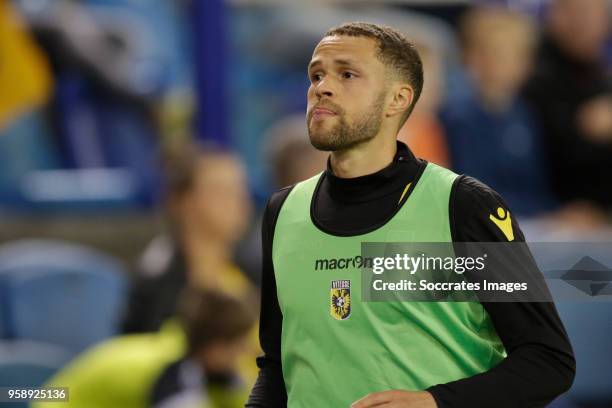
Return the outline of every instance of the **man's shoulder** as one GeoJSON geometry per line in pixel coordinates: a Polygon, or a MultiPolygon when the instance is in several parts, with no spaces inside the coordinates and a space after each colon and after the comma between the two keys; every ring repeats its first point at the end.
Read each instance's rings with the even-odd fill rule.
{"type": "Polygon", "coordinates": [[[263,221],[262,225],[264,233],[264,236],[268,235],[271,237],[275,228],[280,211],[284,203],[292,190],[295,186],[295,184],[282,188],[272,193],[266,205],[263,217],[263,221]]]}
{"type": "Polygon", "coordinates": [[[288,196],[295,186],[297,184],[292,184],[292,185],[284,187],[280,189],[273,192],[268,200],[266,207],[266,211],[270,214],[277,214],[288,196]]]}
{"type": "Polygon", "coordinates": [[[492,202],[503,201],[500,195],[492,188],[476,178],[463,174],[457,177],[453,186],[453,191],[455,202],[462,202],[473,203],[476,201],[490,201],[492,202]]]}
{"type": "Polygon", "coordinates": [[[274,192],[270,197],[267,204],[266,208],[266,212],[277,215],[290,193],[294,190],[299,187],[302,192],[310,189],[314,189],[319,183],[321,179],[321,172],[305,180],[297,182],[291,185],[282,188],[274,192]]]}
{"type": "Polygon", "coordinates": [[[518,238],[522,238],[522,234],[509,206],[497,192],[489,186],[477,179],[466,175],[460,175],[454,182],[449,208],[452,233],[454,241],[464,242],[503,241],[512,241],[518,238]]]}

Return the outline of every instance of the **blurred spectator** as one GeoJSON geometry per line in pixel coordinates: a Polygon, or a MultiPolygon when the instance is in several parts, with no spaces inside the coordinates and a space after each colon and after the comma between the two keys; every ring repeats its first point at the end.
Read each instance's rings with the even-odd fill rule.
{"type": "Polygon", "coordinates": [[[33,32],[50,59],[54,73],[58,77],[72,76],[76,73],[82,74],[99,91],[145,110],[147,109],[151,98],[158,96],[164,88],[162,61],[155,61],[160,57],[154,54],[147,42],[153,40],[147,28],[148,22],[146,18],[136,18],[125,5],[122,9],[107,8],[107,17],[86,3],[67,0],[54,0],[35,3],[22,1],[21,7],[33,32]]]}
{"type": "Polygon", "coordinates": [[[288,116],[278,121],[268,130],[264,139],[265,161],[271,165],[271,177],[274,190],[289,186],[312,177],[325,169],[328,153],[315,149],[311,144],[307,133],[305,113],[288,116]]]}
{"type": "Polygon", "coordinates": [[[407,144],[416,156],[445,167],[450,167],[448,148],[443,128],[437,116],[442,97],[443,81],[443,75],[442,56],[437,54],[435,49],[423,44],[415,43],[421,56],[424,69],[425,80],[420,98],[410,118],[400,130],[397,138],[407,144]]]}
{"type": "MultiPolygon", "coordinates": [[[[269,175],[272,182],[272,189],[276,190],[310,178],[325,169],[328,153],[317,150],[311,144],[307,132],[305,114],[293,114],[279,120],[268,129],[264,138],[264,161],[270,166],[269,175]]],[[[251,226],[245,239],[237,246],[236,259],[239,264],[255,282],[260,283],[262,258],[261,247],[261,230],[262,214],[260,214],[251,226]]]]}
{"type": "Polygon", "coordinates": [[[246,175],[241,163],[233,154],[213,147],[204,148],[194,144],[188,144],[169,156],[166,165],[166,197],[165,204],[170,223],[169,235],[159,236],[153,240],[143,255],[140,269],[133,284],[124,328],[126,332],[156,331],[165,320],[173,315],[181,292],[185,287],[198,288],[213,288],[243,296],[255,296],[253,288],[242,272],[232,263],[232,247],[244,232],[249,219],[251,206],[246,184],[246,175]]]}
{"type": "MultiPolygon", "coordinates": [[[[612,203],[612,193],[609,178],[612,174],[612,83],[605,66],[604,48],[610,35],[610,3],[606,0],[556,0],[551,5],[547,16],[544,36],[541,44],[536,68],[526,88],[526,96],[536,110],[545,141],[545,148],[550,160],[553,190],[563,203],[586,200],[602,208],[609,208],[612,203]]],[[[584,220],[601,218],[594,207],[585,204],[573,204],[583,215],[573,216],[584,220]]]]}
{"type": "Polygon", "coordinates": [[[529,110],[518,94],[528,74],[536,39],[535,30],[529,18],[517,12],[499,8],[474,8],[464,16],[461,26],[462,47],[465,72],[462,81],[465,85],[464,89],[450,96],[440,115],[449,141],[452,167],[455,171],[473,176],[488,184],[502,195],[517,215],[533,216],[554,208],[544,169],[539,137],[529,110]]]}
{"type": "Polygon", "coordinates": [[[221,408],[243,407],[247,390],[235,376],[237,359],[243,352],[248,333],[255,321],[255,313],[250,305],[231,296],[212,291],[187,292],[178,313],[178,322],[169,322],[158,332],[150,334],[130,335],[115,338],[91,349],[72,362],[51,379],[48,386],[69,387],[69,403],[34,403],[33,408],[55,407],[104,408],[112,407],[135,408],[145,407],[172,408],[176,407],[221,408]]]}
{"type": "Polygon", "coordinates": [[[49,70],[47,59],[30,36],[25,25],[8,0],[0,0],[0,47],[3,63],[0,64],[0,132],[23,113],[33,109],[46,101],[51,91],[52,79],[49,70]]]}
{"type": "MultiPolygon", "coordinates": [[[[13,207],[29,205],[39,208],[88,208],[151,207],[157,197],[158,179],[155,163],[160,133],[160,116],[165,119],[169,96],[177,93],[188,94],[191,82],[190,47],[185,47],[187,26],[180,12],[183,6],[178,3],[154,0],[145,3],[126,0],[91,2],[65,0],[15,1],[9,2],[18,7],[38,44],[44,52],[54,78],[54,90],[43,116],[28,119],[18,131],[36,126],[36,140],[17,146],[17,141],[11,140],[9,147],[22,149],[25,156],[53,157],[52,166],[41,160],[22,166],[12,161],[0,161],[0,173],[11,175],[0,180],[0,192],[10,200],[13,207]],[[89,188],[92,184],[100,184],[100,188],[89,188]],[[44,188],[49,185],[58,185],[58,188],[44,188]]],[[[4,70],[20,72],[26,79],[15,83],[19,86],[2,86],[1,90],[14,88],[26,90],[37,84],[36,71],[39,65],[33,60],[24,68],[20,68],[23,57],[11,51],[24,41],[14,41],[20,36],[12,36],[2,51],[11,61],[4,70]]]]}

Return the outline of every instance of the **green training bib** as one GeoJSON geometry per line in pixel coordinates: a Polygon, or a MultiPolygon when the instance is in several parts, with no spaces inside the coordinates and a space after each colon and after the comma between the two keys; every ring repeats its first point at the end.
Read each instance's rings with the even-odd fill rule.
{"type": "Polygon", "coordinates": [[[353,402],[371,392],[395,389],[422,390],[436,384],[450,382],[486,371],[498,364],[505,356],[505,351],[483,306],[477,302],[361,302],[361,269],[349,260],[361,255],[361,242],[452,242],[449,215],[449,200],[453,182],[457,175],[446,169],[429,163],[410,195],[392,219],[378,229],[362,235],[342,237],[329,234],[319,229],[311,219],[311,203],[320,175],[295,185],[281,208],[275,229],[273,244],[273,261],[279,302],[283,317],[281,348],[283,374],[288,396],[288,408],[348,407],[353,402]]]}

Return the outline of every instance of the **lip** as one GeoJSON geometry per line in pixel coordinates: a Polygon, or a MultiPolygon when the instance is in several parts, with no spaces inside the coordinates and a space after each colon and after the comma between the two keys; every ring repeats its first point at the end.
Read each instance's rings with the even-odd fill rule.
{"type": "Polygon", "coordinates": [[[335,116],[336,114],[335,112],[329,109],[321,107],[318,107],[313,110],[313,115],[312,113],[313,118],[321,118],[329,116],[335,116]]]}
{"type": "Polygon", "coordinates": [[[314,109],[314,114],[325,115],[334,115],[337,114],[333,111],[329,109],[321,107],[318,107],[314,109]]]}

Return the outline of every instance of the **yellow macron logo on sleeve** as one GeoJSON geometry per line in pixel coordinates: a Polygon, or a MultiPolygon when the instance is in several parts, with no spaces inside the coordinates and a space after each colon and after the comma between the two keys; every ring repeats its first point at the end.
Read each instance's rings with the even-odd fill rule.
{"type": "Polygon", "coordinates": [[[510,212],[501,207],[497,207],[497,215],[490,214],[489,218],[501,231],[509,242],[514,240],[514,235],[512,225],[511,216],[510,212]]]}

